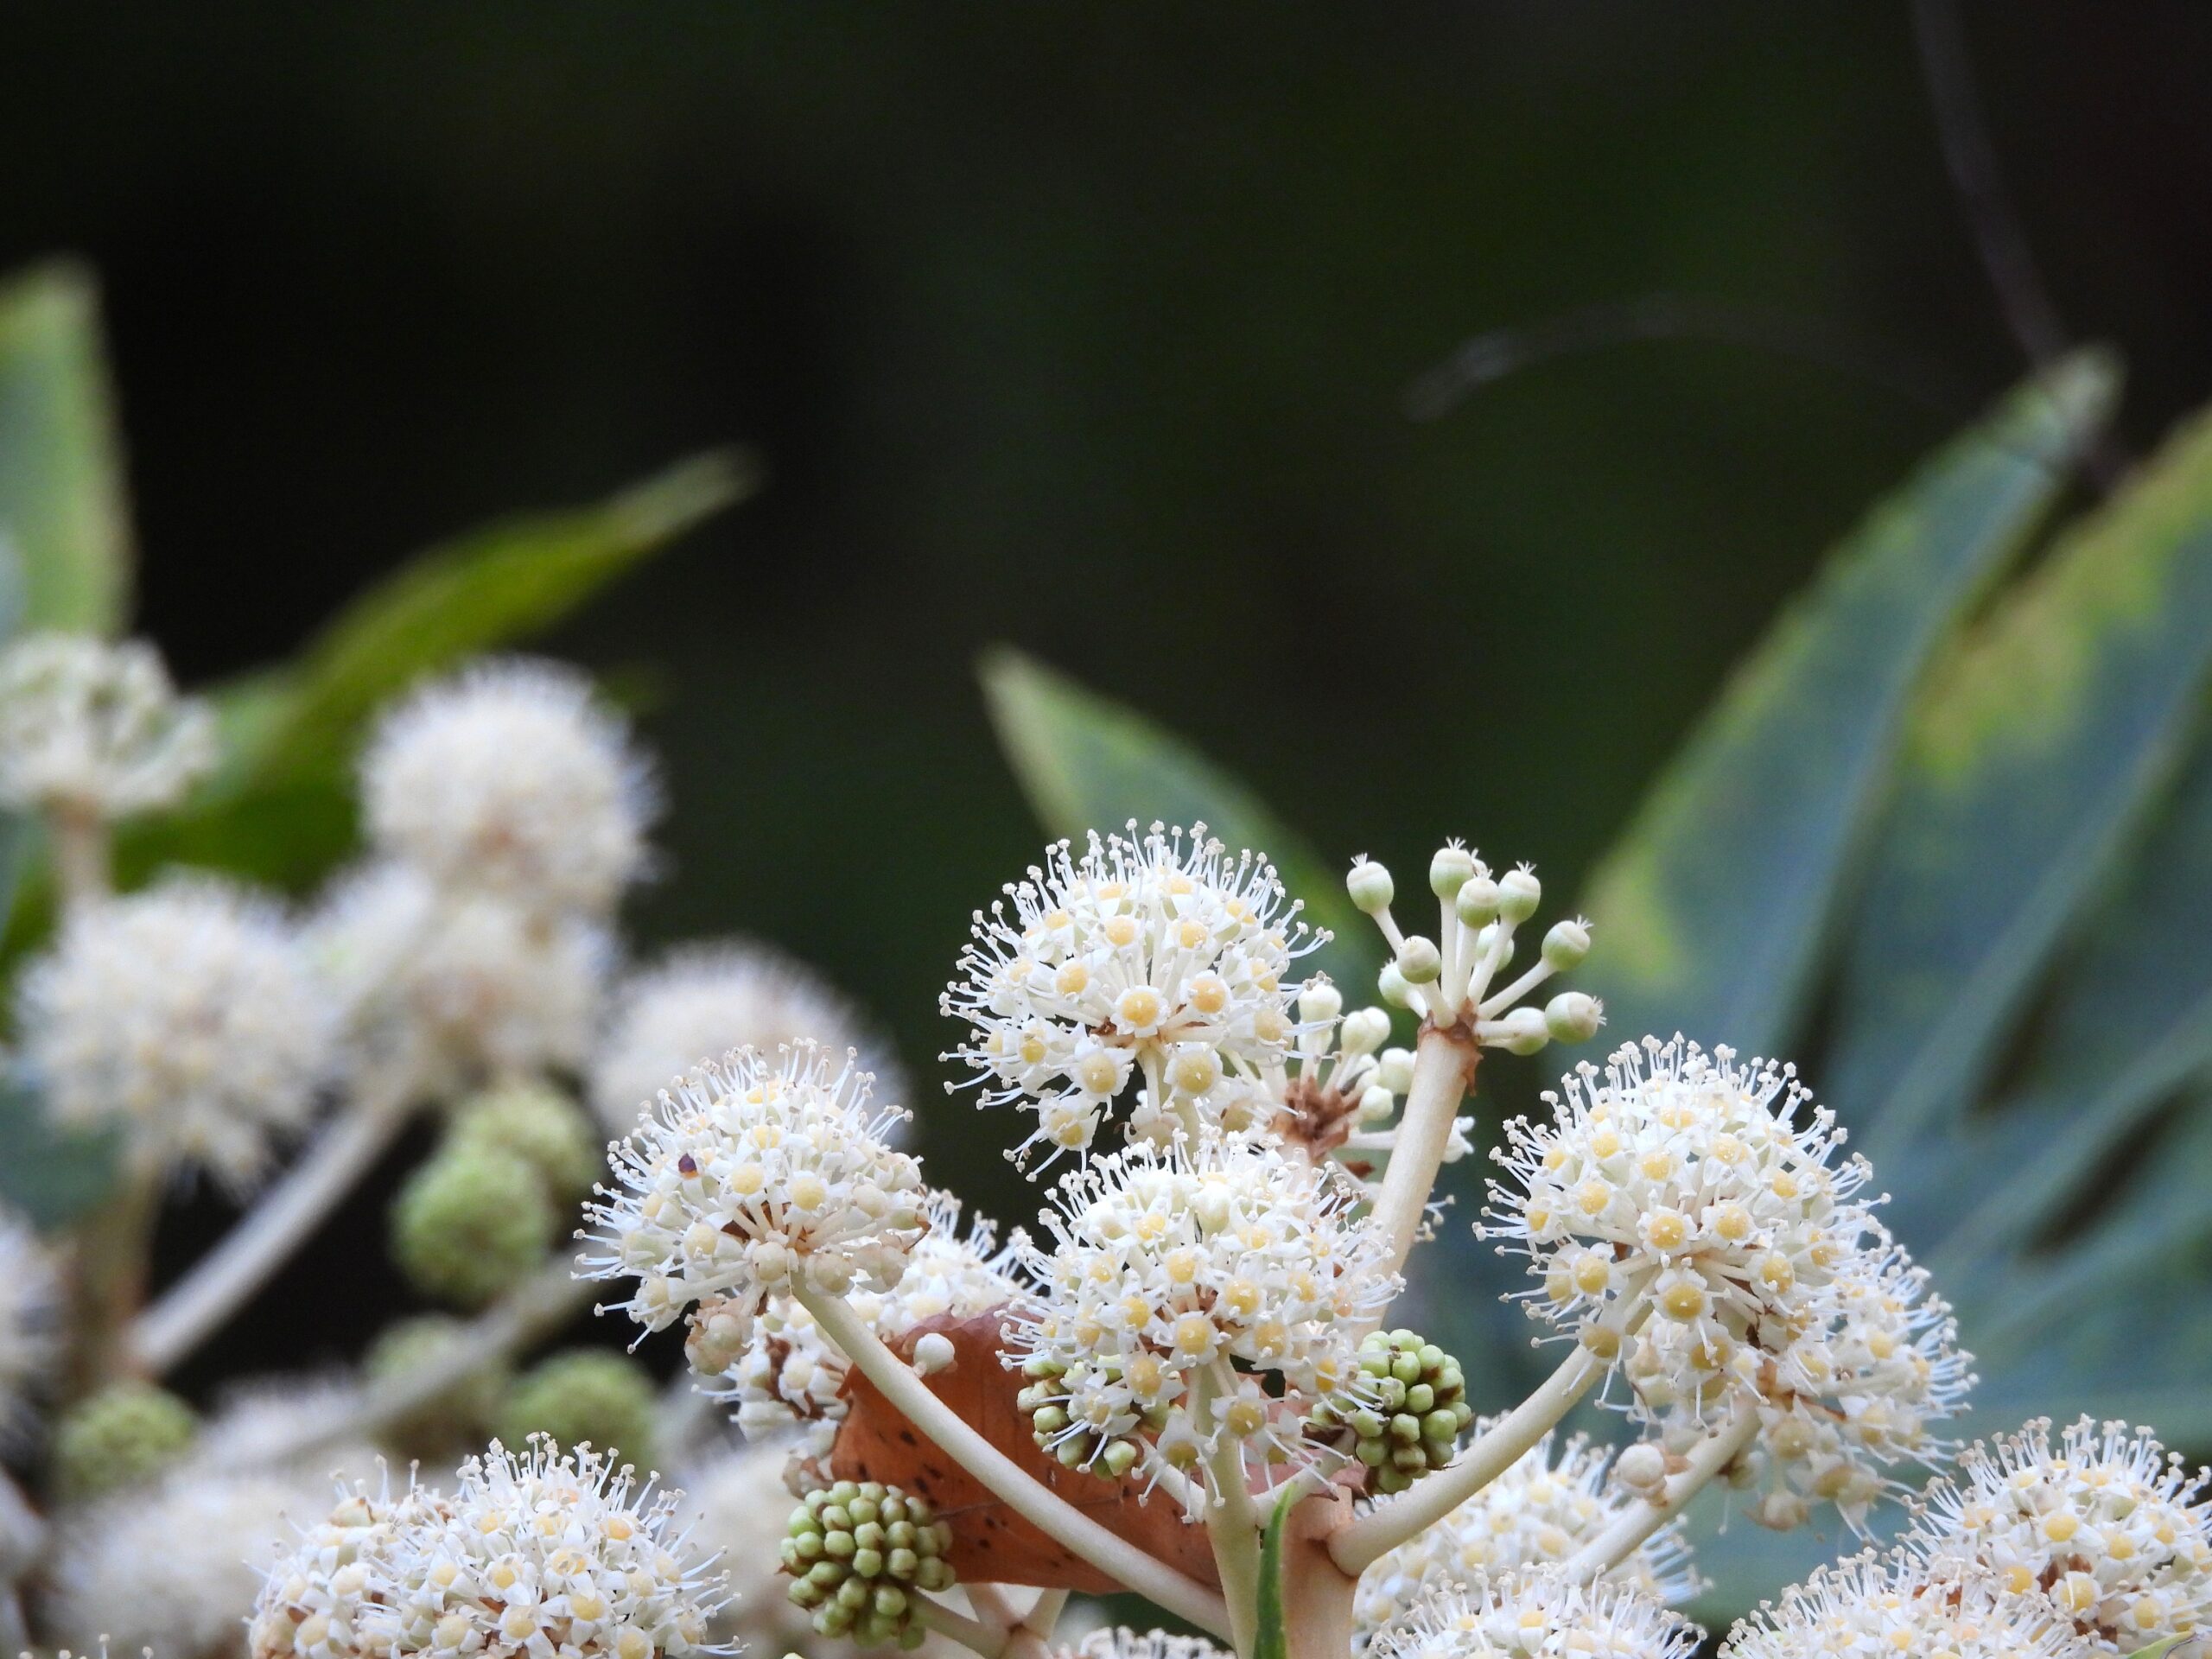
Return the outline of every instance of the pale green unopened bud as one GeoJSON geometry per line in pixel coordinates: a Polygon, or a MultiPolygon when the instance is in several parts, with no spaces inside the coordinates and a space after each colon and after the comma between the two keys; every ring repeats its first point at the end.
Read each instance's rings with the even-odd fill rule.
{"type": "Polygon", "coordinates": [[[603,1350],[579,1349],[550,1357],[528,1371],[515,1383],[500,1418],[500,1436],[508,1445],[526,1444],[531,1433],[546,1433],[559,1445],[572,1446],[587,1442],[606,1452],[613,1461],[650,1470],[656,1463],[654,1436],[658,1392],[651,1375],[628,1357],[603,1350]]]}
{"type": "MultiPolygon", "coordinates": [[[[473,1370],[388,1427],[381,1437],[404,1457],[429,1463],[454,1463],[462,1449],[478,1447],[491,1434],[511,1380],[511,1369],[503,1356],[487,1357],[473,1370]]],[[[406,1376],[450,1356],[455,1343],[465,1340],[468,1327],[461,1320],[444,1314],[429,1314],[394,1322],[381,1332],[366,1354],[362,1370],[372,1383],[406,1376]]]]}
{"type": "Polygon", "coordinates": [[[1297,1004],[1300,1019],[1306,1022],[1322,1024],[1336,1020],[1342,1011],[1343,1001],[1342,995],[1332,983],[1325,978],[1318,977],[1301,990],[1297,1004]]]}
{"type": "Polygon", "coordinates": [[[1355,906],[1366,914],[1374,916],[1388,909],[1395,895],[1395,886],[1389,871],[1381,864],[1362,857],[1355,861],[1346,880],[1347,891],[1355,906]]]}
{"type": "Polygon", "coordinates": [[[1454,902],[1455,914],[1463,924],[1476,928],[1486,926],[1497,918],[1500,895],[1497,884],[1487,877],[1478,876],[1464,884],[1458,891],[1454,902]]]}
{"type": "Polygon", "coordinates": [[[1509,871],[1499,881],[1499,915],[1508,922],[1516,925],[1533,916],[1541,905],[1541,885],[1532,871],[1523,868],[1509,871]]]}
{"type": "Polygon", "coordinates": [[[945,1556],[952,1543],[951,1531],[925,1501],[881,1483],[842,1481],[810,1495],[790,1519],[781,1552],[784,1568],[794,1580],[787,1592],[792,1604],[812,1611],[817,1629],[827,1636],[849,1636],[859,1645],[918,1646],[923,1632],[912,1589],[937,1594],[952,1587],[957,1579],[945,1556]]]}
{"type": "Polygon", "coordinates": [[[456,1109],[448,1134],[452,1143],[465,1148],[502,1151],[522,1159],[539,1173],[550,1196],[563,1205],[587,1195],[605,1168],[605,1143],[593,1121],[578,1103],[560,1091],[540,1084],[519,1084],[493,1090],[468,1099],[456,1109]]]}
{"type": "Polygon", "coordinates": [[[112,1383],[75,1406],[60,1419],[54,1432],[52,1455],[59,1490],[73,1501],[90,1499],[144,1482],[180,1460],[191,1447],[199,1426],[194,1411],[184,1401],[149,1382],[130,1380],[112,1383]]]}
{"type": "Polygon", "coordinates": [[[1378,994],[1390,1005],[1402,1008],[1411,1007],[1412,989],[1395,961],[1384,964],[1376,976],[1378,994]]]}
{"type": "Polygon", "coordinates": [[[1374,1052],[1388,1039],[1392,1026],[1388,1012],[1379,1007],[1369,1007],[1356,1010],[1344,1017],[1338,1033],[1338,1047],[1344,1056],[1350,1058],[1374,1052]]]}
{"type": "Polygon", "coordinates": [[[1378,1084],[1370,1086],[1361,1095],[1358,1106],[1358,1117],[1363,1123],[1372,1125],[1386,1122],[1393,1116],[1396,1109],[1397,1098],[1389,1089],[1378,1084]]]}
{"type": "Polygon", "coordinates": [[[1376,1077],[1381,1085],[1401,1096],[1410,1090],[1417,1058],[1412,1051],[1401,1047],[1384,1049],[1379,1057],[1376,1077]]]}
{"type": "Polygon", "coordinates": [[[1500,1034],[1494,1040],[1497,1046],[1517,1055],[1532,1055],[1544,1048],[1550,1039],[1550,1032],[1545,1014],[1535,1008],[1524,1007],[1512,1010],[1499,1022],[1500,1034]]]}
{"type": "Polygon", "coordinates": [[[1586,957],[1592,946],[1587,924],[1579,918],[1557,922],[1548,931],[1542,943],[1541,959],[1554,969],[1563,971],[1577,966],[1586,957]]]}
{"type": "Polygon", "coordinates": [[[1429,872],[1431,890],[1440,899],[1449,900],[1458,893],[1463,885],[1476,875],[1478,867],[1477,860],[1465,847],[1449,843],[1433,856],[1429,872]]]}
{"type": "Polygon", "coordinates": [[[1602,1006],[1594,999],[1580,992],[1565,992],[1553,998],[1547,1005],[1543,1015],[1545,1027],[1551,1039],[1563,1042],[1580,1042],[1594,1035],[1602,1023],[1602,1006]]]}
{"type": "Polygon", "coordinates": [[[1441,970],[1441,956],[1434,943],[1421,935],[1407,937],[1396,955],[1395,963],[1401,975],[1409,984],[1425,984],[1435,981],[1441,970]]]}
{"type": "Polygon", "coordinates": [[[391,1245],[397,1263],[418,1290],[465,1307],[479,1307],[530,1275],[545,1259],[555,1223],[544,1182],[532,1166],[511,1154],[448,1145],[415,1171],[393,1203],[391,1245]]]}

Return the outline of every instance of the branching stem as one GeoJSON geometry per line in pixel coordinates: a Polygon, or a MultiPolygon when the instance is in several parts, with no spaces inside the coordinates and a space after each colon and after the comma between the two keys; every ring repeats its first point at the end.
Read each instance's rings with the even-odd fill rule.
{"type": "Polygon", "coordinates": [[[1374,1211],[1374,1221],[1389,1243],[1384,1270],[1402,1271],[1419,1229],[1448,1146],[1458,1109],[1472,1078],[1479,1054],[1471,1033],[1426,1024],[1419,1034],[1414,1073],[1374,1211]]]}
{"type": "Polygon", "coordinates": [[[1232,1639],[1224,1599],[1103,1526],[1037,1482],[952,1409],[881,1341],[842,1299],[803,1285],[794,1293],[823,1332],[910,1421],[995,1496],[1056,1541],[1130,1589],[1224,1639],[1232,1639]]]}
{"type": "Polygon", "coordinates": [[[1688,1453],[1688,1467],[1669,1478],[1658,1498],[1641,1500],[1619,1516],[1574,1556],[1567,1569],[1571,1579],[1587,1583],[1616,1567],[1682,1510],[1688,1501],[1733,1462],[1757,1434],[1760,1422],[1757,1408],[1745,1402],[1728,1423],[1700,1442],[1688,1453]]]}

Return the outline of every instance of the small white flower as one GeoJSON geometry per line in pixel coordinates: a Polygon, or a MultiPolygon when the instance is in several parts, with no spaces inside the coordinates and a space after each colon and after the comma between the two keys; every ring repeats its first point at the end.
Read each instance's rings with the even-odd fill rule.
{"type": "Polygon", "coordinates": [[[1065,1177],[1044,1220],[1056,1243],[1049,1252],[1018,1238],[1014,1249],[1035,1285],[1006,1332],[1032,1383],[1023,1395],[1044,1445],[1068,1464],[1114,1470],[1116,1458],[1141,1457],[1148,1470],[1202,1473],[1192,1465],[1227,1438],[1250,1468],[1280,1477],[1332,1455],[1303,1436],[1303,1419],[1321,1402],[1348,1414],[1364,1401],[1357,1341],[1401,1287],[1380,1233],[1351,1214],[1361,1192],[1333,1171],[1241,1139],[1210,1140],[1199,1147],[1136,1145],[1065,1177]],[[1233,1361],[1271,1388],[1245,1389],[1233,1361]]]}
{"type": "Polygon", "coordinates": [[[73,1516],[56,1542],[46,1624],[57,1635],[85,1649],[104,1632],[120,1654],[155,1648],[168,1659],[228,1659],[238,1651],[242,1625],[255,1604],[266,1565],[294,1539],[293,1521],[328,1508],[328,1480],[277,1474],[232,1474],[208,1470],[196,1460],[151,1488],[134,1488],[73,1516]]]}
{"type": "Polygon", "coordinates": [[[1367,1651],[1379,1659],[1692,1659],[1704,1634],[1695,1625],[1624,1584],[1609,1580],[1586,1586],[1573,1584],[1555,1572],[1516,1572],[1477,1580],[1465,1590],[1433,1594],[1375,1637],[1367,1651]]]}
{"type": "Polygon", "coordinates": [[[108,643],[86,636],[43,632],[20,639],[0,652],[0,804],[19,809],[35,807],[109,820],[174,804],[212,766],[217,755],[213,724],[203,704],[177,696],[157,653],[143,642],[108,643]]]}
{"type": "Polygon", "coordinates": [[[1192,1129],[1234,1128],[1251,1112],[1250,1093],[1267,1068],[1280,1065],[1294,1035],[1292,961],[1322,941],[1297,922],[1273,867],[1251,852],[1231,855],[1198,823],[1188,833],[1156,824],[1140,839],[1133,822],[1128,837],[1092,836],[1080,859],[1065,841],[1048,850],[1046,865],[1006,889],[1009,899],[979,913],[943,1010],[973,1027],[966,1044],[950,1053],[976,1069],[985,1103],[1013,1103],[1038,1113],[1039,1127],[1022,1145],[1041,1147],[1046,1160],[1088,1149],[1102,1118],[1134,1077],[1144,1089],[1140,1115],[1192,1129]]]}
{"type": "Polygon", "coordinates": [[[372,1641],[386,1640],[393,1655],[499,1653],[573,1656],[573,1659],[662,1659],[663,1656],[730,1652],[709,1630],[726,1596],[723,1577],[677,1525],[677,1494],[632,1493],[630,1471],[612,1469],[603,1456],[582,1446],[564,1455],[541,1436],[518,1458],[494,1441],[487,1452],[462,1465],[453,1496],[407,1518],[383,1554],[385,1592],[361,1611],[372,1641]]]}
{"type": "Polygon", "coordinates": [[[434,1531],[450,1519],[451,1507],[434,1491],[413,1486],[395,1496],[385,1482],[372,1493],[365,1481],[340,1485],[324,1518],[302,1528],[297,1541],[270,1567],[248,1622],[249,1659],[361,1659],[389,1651],[393,1620],[393,1550],[409,1533],[434,1531]]]}
{"type": "Polygon", "coordinates": [[[276,906],[234,886],[207,878],[182,878],[70,914],[52,951],[28,970],[17,991],[17,1023],[33,1071],[58,1120],[80,1127],[119,1122],[147,1166],[201,1165],[235,1184],[264,1166],[274,1138],[306,1121],[331,1065],[335,1011],[291,927],[276,906]]]}
{"type": "Polygon", "coordinates": [[[1906,1562],[1867,1553],[1815,1571],[1810,1579],[1738,1622],[1722,1647],[1723,1659],[2088,1659],[2092,1651],[2038,1601],[2011,1593],[1993,1574],[1931,1580],[1906,1562]]]}
{"type": "Polygon", "coordinates": [[[749,1319],[765,1298],[805,1281],[836,1294],[895,1285],[922,1231],[925,1197],[917,1162],[887,1142],[885,1133],[901,1116],[895,1106],[870,1113],[868,1074],[804,1042],[770,1056],[743,1048],[677,1078],[613,1155],[618,1189],[586,1210],[597,1228],[580,1263],[586,1277],[639,1279],[626,1310],[647,1330],[667,1327],[704,1298],[735,1298],[734,1316],[749,1319]]]}
{"type": "Polygon", "coordinates": [[[376,861],[339,880],[309,927],[309,947],[321,972],[345,1009],[360,1064],[397,1071],[424,1093],[449,1093],[489,1078],[529,1077],[579,1067],[585,1057],[614,950],[603,928],[579,914],[550,915],[486,894],[442,894],[410,865],[376,861]]]}
{"type": "MultiPolygon", "coordinates": [[[[1548,1433],[1503,1473],[1446,1516],[1377,1560],[1360,1580],[1355,1609],[1357,1642],[1362,1644],[1433,1592],[1514,1570],[1560,1567],[1636,1501],[1636,1494],[1608,1483],[1612,1454],[1577,1434],[1555,1448],[1548,1433]]],[[[1701,1587],[1677,1522],[1666,1526],[1607,1575],[1656,1601],[1672,1604],[1686,1601],[1701,1587]]],[[[1498,1420],[1485,1418],[1476,1424],[1477,1439],[1498,1420]]]]}
{"type": "MultiPolygon", "coordinates": [[[[787,1297],[776,1297],[744,1328],[742,1349],[721,1373],[707,1372],[701,1362],[702,1350],[711,1351],[712,1335],[702,1331],[691,1345],[694,1368],[706,1376],[701,1389],[734,1406],[737,1422],[749,1438],[774,1434],[798,1422],[814,1426],[808,1450],[823,1455],[847,1406],[842,1395],[850,1361],[820,1330],[804,1307],[787,1297]]],[[[994,1224],[979,1217],[963,1230],[959,1200],[944,1192],[931,1192],[921,1205],[922,1232],[894,1286],[881,1291],[857,1288],[848,1297],[856,1314],[888,1343],[933,1318],[967,1319],[1012,1304],[1023,1294],[1007,1251],[1000,1249],[994,1224]]]]}
{"type": "Polygon", "coordinates": [[[0,1443],[10,1440],[28,1418],[29,1398],[46,1374],[56,1349],[55,1314],[59,1305],[57,1272],[50,1253],[29,1225],[5,1211],[0,1211],[0,1443]]]}
{"type": "Polygon", "coordinates": [[[2067,1427],[2054,1446],[2049,1419],[2034,1420],[2017,1433],[1972,1446],[1961,1460],[1961,1480],[1932,1483],[1923,1515],[1909,1537],[1909,1548],[1939,1570],[1986,1567],[2013,1591],[2044,1601],[2052,1614],[2100,1646],[2127,1653],[2168,1637],[2195,1634],[2212,1624],[2212,1471],[2190,1471],[2145,1429],[2129,1430],[2123,1422],[2095,1423],[2085,1416],[2067,1427]]]}
{"type": "Polygon", "coordinates": [[[1140,1631],[1123,1626],[1103,1628],[1090,1632],[1072,1647],[1057,1649],[1056,1659],[1231,1659],[1230,1656],[1201,1637],[1173,1634],[1157,1630],[1140,1631]]]}
{"type": "Polygon", "coordinates": [[[376,848],[414,863],[443,887],[492,893],[536,908],[604,912],[645,864],[644,828],[656,805],[646,766],[632,747],[626,724],[597,702],[588,678],[565,667],[536,660],[486,662],[423,689],[384,719],[362,761],[361,786],[365,827],[376,848]]]}
{"type": "Polygon", "coordinates": [[[617,996],[589,1067],[591,1099],[611,1133],[627,1134],[658,1091],[692,1066],[744,1046],[766,1052],[804,1039],[833,1052],[855,1048],[876,1077],[876,1091],[888,1098],[905,1098],[905,1088],[883,1046],[867,1028],[857,1009],[810,968],[770,946],[747,940],[682,947],[654,966],[630,976],[617,996]]]}

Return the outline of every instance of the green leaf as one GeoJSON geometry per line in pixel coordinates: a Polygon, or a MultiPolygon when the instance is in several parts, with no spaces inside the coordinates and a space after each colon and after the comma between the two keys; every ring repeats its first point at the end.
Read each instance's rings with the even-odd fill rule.
{"type": "Polygon", "coordinates": [[[59,1131],[47,1121],[39,1096],[18,1078],[0,1081],[0,1204],[24,1216],[42,1231],[59,1230],[98,1204],[112,1188],[120,1167],[120,1137],[111,1133],[77,1134],[59,1131]]]}
{"type": "Polygon", "coordinates": [[[2180,431],[2120,495],[2067,537],[1948,658],[1916,709],[1894,805],[1881,835],[1845,967],[1826,1090],[1846,1122],[1868,1125],[1865,1146],[1878,1168],[1894,1163],[1916,1136],[1962,1118],[2003,1040],[2074,924],[2171,785],[2197,721],[2212,648],[2212,418],[2200,417],[2180,431]]]}
{"type": "Polygon", "coordinates": [[[10,543],[21,562],[24,625],[109,635],[121,628],[130,599],[131,543],[121,442],[100,339],[96,286],[88,273],[74,264],[59,263],[32,270],[0,288],[0,539],[10,543]]]}
{"type": "Polygon", "coordinates": [[[1257,1621],[1253,1659],[1287,1659],[1288,1645],[1282,1583],[1282,1559],[1285,1537],[1296,1493],[1287,1491],[1278,1499],[1263,1534],[1257,1595],[1257,1621]]]}
{"type": "Polygon", "coordinates": [[[1112,831],[1128,823],[1205,823],[1230,847],[1263,851],[1275,864],[1291,896],[1302,903],[1306,919],[1330,931],[1334,938],[1316,955],[1317,964],[1345,988],[1352,1006],[1370,995],[1382,961],[1379,934],[1351,905],[1341,880],[1303,841],[1287,830],[1252,792],[1187,744],[1139,715],[1008,646],[987,652],[979,671],[999,741],[1034,811],[1050,835],[1080,839],[1088,830],[1112,831]]]}
{"type": "Polygon", "coordinates": [[[181,813],[133,827],[118,845],[118,866],[126,881],[138,880],[156,865],[175,861],[207,865],[295,888],[315,878],[347,849],[353,830],[350,766],[363,728],[378,706],[417,678],[550,626],[650,554],[754,488],[756,474],[743,455],[711,454],[684,461],[594,506],[513,517],[429,550],[351,605],[294,664],[258,671],[213,694],[226,755],[221,771],[181,813]]]}
{"type": "Polygon", "coordinates": [[[1933,652],[2018,550],[2066,484],[2068,462],[2107,418],[2117,389],[2117,369],[2105,354],[2084,352],[2012,395],[1986,422],[1942,450],[1827,556],[1817,583],[1770,629],[1652,791],[1594,878],[1586,906],[1597,925],[1586,984],[1606,1001],[1608,1024],[1625,1037],[1680,1033],[1771,1054],[1793,1034],[1826,938],[1885,791],[1910,699],[1933,652]]]}

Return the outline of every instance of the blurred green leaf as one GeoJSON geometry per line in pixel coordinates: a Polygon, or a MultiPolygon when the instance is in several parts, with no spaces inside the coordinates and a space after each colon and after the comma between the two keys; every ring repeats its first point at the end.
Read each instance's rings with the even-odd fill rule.
{"type": "Polygon", "coordinates": [[[73,264],[57,263],[33,270],[0,287],[0,533],[20,558],[24,625],[112,635],[124,623],[130,583],[131,543],[122,450],[101,345],[96,286],[89,273],[73,264]]]}
{"type": "Polygon", "coordinates": [[[1334,935],[1314,959],[1346,992],[1351,1007],[1371,997],[1382,958],[1379,934],[1351,905],[1341,880],[1305,842],[1285,828],[1249,789],[1187,745],[1124,706],[1097,695],[1016,650],[1001,645],[984,655],[979,671],[1000,744],[1037,816],[1050,835],[1080,840],[1088,830],[1113,831],[1129,823],[1204,823],[1230,847],[1262,851],[1275,865],[1291,896],[1303,903],[1305,918],[1334,935]]]}
{"type": "Polygon", "coordinates": [[[111,1190],[119,1168],[119,1139],[111,1133],[77,1134],[60,1132],[47,1121],[38,1094],[17,1078],[0,1079],[0,1204],[24,1216],[42,1231],[63,1227],[98,1203],[111,1190]]]}
{"type": "Polygon", "coordinates": [[[1936,454],[1826,559],[1819,582],[1771,627],[1646,800],[1593,879],[1586,907],[1597,925],[1586,984],[1606,1001],[1608,1024],[1623,1037],[1680,1033],[1771,1054],[1791,1036],[1834,916],[1885,791],[1909,701],[1932,653],[2017,552],[2067,482],[2069,461],[2107,418],[2117,389],[2117,367],[2105,354],[2084,352],[2013,394],[1987,421],[1936,454]]]}
{"type": "Polygon", "coordinates": [[[1286,1491],[1277,1501],[1263,1533],[1257,1597],[1257,1627],[1254,1646],[1254,1659],[1287,1659],[1289,1647],[1283,1598],[1282,1562],[1285,1537],[1296,1492],[1286,1491]]]}
{"type": "Polygon", "coordinates": [[[1999,1047],[2072,925],[2171,784],[2196,724],[2212,651],[2212,420],[2202,416],[2177,434],[2120,495],[2074,531],[1948,656],[1916,709],[1894,805],[1880,836],[1845,967],[1825,1091],[1847,1122],[1865,1126],[1863,1145],[1881,1166],[1924,1131],[1962,1119],[1999,1047]]]}
{"type": "Polygon", "coordinates": [[[126,880],[169,861],[207,865],[296,887],[319,875],[346,849],[353,829],[350,765],[363,728],[378,706],[417,678],[550,626],[652,552],[755,488],[756,473],[744,455],[709,454],[683,462],[594,506],[511,518],[429,550],[352,604],[294,664],[265,670],[219,690],[213,697],[225,741],[223,769],[182,812],[134,828],[118,849],[126,880]]]}

